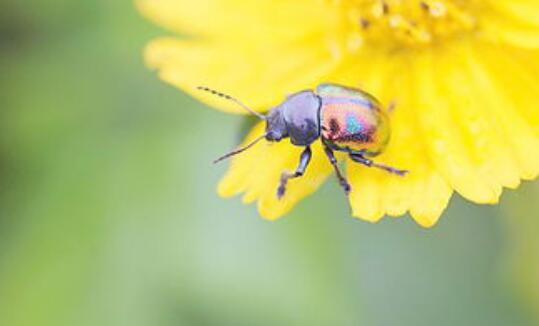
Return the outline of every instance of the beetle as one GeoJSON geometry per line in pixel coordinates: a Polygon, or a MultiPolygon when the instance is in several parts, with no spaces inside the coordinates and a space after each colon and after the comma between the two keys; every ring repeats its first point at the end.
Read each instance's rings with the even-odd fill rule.
{"type": "Polygon", "coordinates": [[[376,98],[363,90],[332,83],[326,83],[318,85],[316,90],[304,90],[291,94],[280,104],[270,109],[267,115],[256,112],[235,98],[231,96],[206,87],[197,88],[234,102],[242,108],[266,122],[265,133],[243,147],[227,153],[213,162],[216,163],[243,152],[263,139],[272,142],[278,142],[288,137],[293,145],[304,147],[299,159],[299,163],[294,173],[286,171],[282,173],[277,191],[277,196],[280,200],[285,194],[288,180],[300,177],[305,173],[312,156],[310,145],[320,138],[327,156],[334,169],[340,185],[347,195],[352,188],[340,170],[334,151],[346,152],[351,160],[369,167],[378,168],[396,175],[403,176],[409,171],[374,162],[371,158],[383,152],[389,142],[390,136],[389,118],[376,98]]]}

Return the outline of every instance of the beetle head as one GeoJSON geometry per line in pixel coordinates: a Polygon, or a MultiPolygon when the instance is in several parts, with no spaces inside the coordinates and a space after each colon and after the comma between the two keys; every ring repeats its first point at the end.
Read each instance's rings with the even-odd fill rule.
{"type": "Polygon", "coordinates": [[[266,140],[271,141],[275,141],[273,142],[279,141],[288,135],[288,133],[285,120],[283,114],[282,106],[278,106],[272,109],[271,109],[266,118],[267,123],[266,126],[266,131],[265,136],[266,140]]]}

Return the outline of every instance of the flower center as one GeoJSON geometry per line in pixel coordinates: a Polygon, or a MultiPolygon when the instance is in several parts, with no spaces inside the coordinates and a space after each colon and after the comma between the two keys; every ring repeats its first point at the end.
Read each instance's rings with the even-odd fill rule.
{"type": "Polygon", "coordinates": [[[352,31],[348,41],[348,47],[352,50],[360,48],[363,44],[367,43],[392,47],[400,46],[415,47],[429,45],[452,38],[474,30],[477,26],[476,18],[470,12],[471,3],[475,0],[334,0],[345,8],[348,19],[352,26],[352,31]]]}

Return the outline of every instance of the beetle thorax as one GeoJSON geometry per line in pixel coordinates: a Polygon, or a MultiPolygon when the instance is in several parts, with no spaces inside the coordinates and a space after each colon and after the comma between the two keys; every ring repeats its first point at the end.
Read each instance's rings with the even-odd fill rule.
{"type": "Polygon", "coordinates": [[[284,102],[270,110],[267,120],[266,138],[271,141],[278,141],[285,137],[290,137],[292,144],[300,146],[306,146],[317,140],[320,134],[320,119],[319,115],[321,104],[321,100],[314,92],[307,90],[290,95],[284,102]]]}

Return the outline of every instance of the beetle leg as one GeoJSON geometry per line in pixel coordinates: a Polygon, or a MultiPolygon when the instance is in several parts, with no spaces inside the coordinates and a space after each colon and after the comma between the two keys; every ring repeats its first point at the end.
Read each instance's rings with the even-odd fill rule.
{"type": "Polygon", "coordinates": [[[303,175],[311,159],[312,155],[311,149],[308,145],[302,153],[300,157],[299,165],[294,173],[289,172],[285,172],[281,175],[280,184],[277,190],[277,196],[280,200],[284,195],[286,191],[286,186],[289,179],[295,178],[299,177],[303,175]]]}
{"type": "Polygon", "coordinates": [[[350,185],[346,179],[342,174],[338,166],[337,161],[332,150],[327,146],[324,146],[324,150],[330,161],[333,166],[340,184],[344,191],[346,195],[348,195],[351,189],[350,185]]]}
{"type": "Polygon", "coordinates": [[[403,176],[410,171],[397,169],[396,168],[382,164],[376,163],[371,160],[366,158],[359,154],[349,154],[350,158],[354,161],[365,165],[369,167],[373,167],[378,168],[397,175],[402,176],[403,176]]]}

